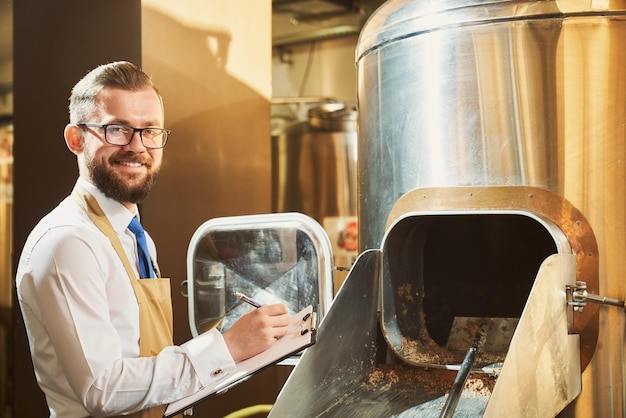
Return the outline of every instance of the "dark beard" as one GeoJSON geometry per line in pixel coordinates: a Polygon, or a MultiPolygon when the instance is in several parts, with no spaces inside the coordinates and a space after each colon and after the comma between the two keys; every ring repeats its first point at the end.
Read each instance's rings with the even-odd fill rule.
{"type": "Polygon", "coordinates": [[[119,180],[116,176],[114,171],[101,164],[94,164],[93,160],[87,163],[93,183],[109,198],[113,199],[119,202],[123,202],[138,203],[144,200],[148,196],[154,185],[158,176],[158,172],[154,172],[148,175],[143,183],[135,187],[130,187],[125,183],[119,180]]]}

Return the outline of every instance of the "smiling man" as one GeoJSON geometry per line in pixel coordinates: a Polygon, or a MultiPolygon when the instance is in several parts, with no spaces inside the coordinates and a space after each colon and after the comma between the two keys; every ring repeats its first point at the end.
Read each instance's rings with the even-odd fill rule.
{"type": "Polygon", "coordinates": [[[157,262],[155,244],[139,223],[138,204],[148,195],[157,178],[170,132],[164,128],[163,100],[147,74],[129,62],[116,62],[95,68],[76,84],[70,98],[70,122],[64,130],[66,146],[77,157],[79,177],[72,193],[38,223],[27,239],[18,264],[16,284],[38,384],[45,394],[51,417],[73,418],[110,416],[161,417],[168,403],[189,395],[235,371],[237,362],[264,351],[286,332],[290,320],[284,304],[265,305],[246,314],[222,335],[214,329],[179,346],[172,344],[172,311],[169,280],[161,277],[157,262]]]}

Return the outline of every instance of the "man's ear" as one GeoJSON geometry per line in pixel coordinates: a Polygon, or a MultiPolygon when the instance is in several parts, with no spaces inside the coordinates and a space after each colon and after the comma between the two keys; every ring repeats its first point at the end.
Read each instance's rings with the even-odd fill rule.
{"type": "Polygon", "coordinates": [[[81,154],[83,151],[84,142],[83,135],[84,132],[81,127],[74,124],[68,124],[65,128],[64,132],[64,136],[65,140],[67,146],[71,152],[77,155],[81,154]]]}

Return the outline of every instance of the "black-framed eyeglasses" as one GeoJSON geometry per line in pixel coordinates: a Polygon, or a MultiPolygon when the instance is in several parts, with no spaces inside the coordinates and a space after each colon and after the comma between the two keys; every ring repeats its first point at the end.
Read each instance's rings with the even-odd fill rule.
{"type": "Polygon", "coordinates": [[[155,149],[163,148],[166,144],[171,131],[160,128],[136,128],[123,124],[106,124],[84,123],[78,123],[77,126],[91,128],[100,128],[104,130],[104,138],[107,143],[118,146],[126,146],[131,142],[135,132],[139,132],[140,138],[143,144],[146,148],[155,149]]]}

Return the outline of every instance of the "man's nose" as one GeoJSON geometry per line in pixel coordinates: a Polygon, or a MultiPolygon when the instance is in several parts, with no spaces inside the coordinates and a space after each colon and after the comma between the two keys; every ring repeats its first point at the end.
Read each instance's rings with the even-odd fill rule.
{"type": "Polygon", "coordinates": [[[129,144],[127,144],[127,147],[129,147],[133,149],[138,149],[140,148],[145,150],[146,148],[143,143],[142,137],[141,135],[141,131],[137,130],[133,130],[129,144]]]}

